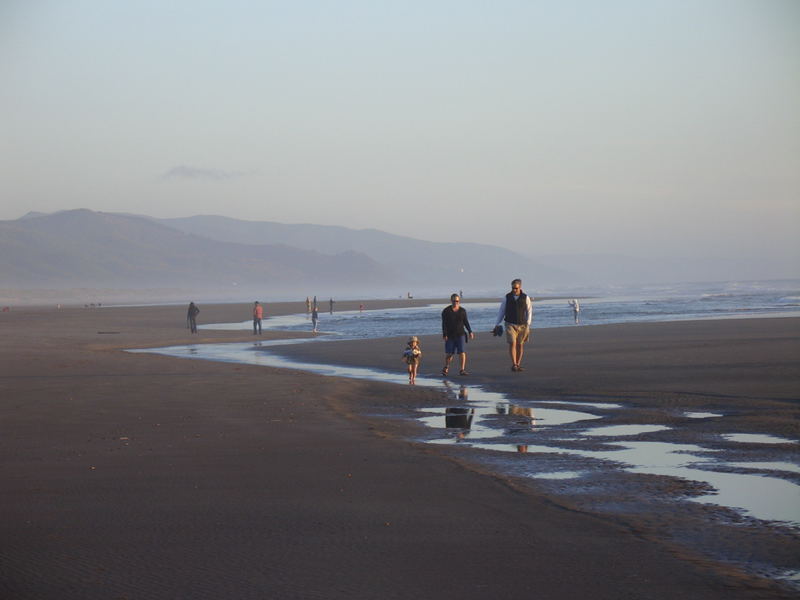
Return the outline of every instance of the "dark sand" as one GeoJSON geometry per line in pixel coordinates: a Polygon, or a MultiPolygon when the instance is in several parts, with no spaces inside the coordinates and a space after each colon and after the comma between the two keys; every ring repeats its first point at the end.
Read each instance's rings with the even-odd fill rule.
{"type": "MultiPolygon", "coordinates": [[[[684,539],[706,513],[681,517],[641,518],[570,501],[535,484],[488,474],[443,450],[407,441],[411,423],[377,415],[401,408],[441,404],[440,392],[424,388],[317,376],[298,371],[126,353],[121,348],[254,339],[251,333],[205,332],[192,337],[184,327],[185,307],[17,309],[0,315],[0,441],[3,489],[0,511],[0,598],[573,598],[792,598],[797,594],[726,559],[716,542],[684,539]]],[[[616,420],[663,418],[664,409],[725,411],[743,431],[797,437],[799,319],[766,319],[538,330],[521,374],[509,373],[504,344],[484,333],[470,347],[471,383],[487,384],[517,396],[623,401],[632,408],[616,420]]],[[[296,352],[315,359],[400,369],[401,339],[298,347],[296,352]]],[[[731,537],[747,556],[769,542],[769,561],[797,568],[798,538],[791,532],[758,531],[743,524],[746,542],[731,537]]],[[[250,304],[201,306],[200,323],[246,320],[250,304]]],[[[440,369],[439,340],[424,338],[424,374],[440,369]]],[[[298,304],[267,305],[267,315],[305,310],[298,304]]],[[[694,427],[714,428],[713,418],[694,427]]]]}

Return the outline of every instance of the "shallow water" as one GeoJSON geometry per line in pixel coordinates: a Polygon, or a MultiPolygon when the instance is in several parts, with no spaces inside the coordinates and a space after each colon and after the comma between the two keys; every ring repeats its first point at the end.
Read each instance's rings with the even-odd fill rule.
{"type": "Polygon", "coordinates": [[[622,437],[631,436],[671,429],[669,427],[657,425],[617,425],[615,426],[606,426],[594,428],[593,430],[583,432],[583,435],[594,436],[601,436],[622,437]]]}
{"type": "MultiPolygon", "coordinates": [[[[581,302],[580,326],[620,323],[781,316],[800,316],[800,281],[782,282],[734,282],[715,284],[682,284],[674,286],[644,288],[627,292],[627,295],[583,298],[581,302]]],[[[319,330],[341,339],[355,339],[433,334],[441,332],[440,314],[444,304],[375,310],[319,312],[319,330]]],[[[534,309],[534,328],[576,326],[566,299],[535,300],[534,309]]],[[[467,311],[473,330],[489,332],[495,324],[499,307],[499,299],[495,302],[473,302],[468,298],[462,298],[462,305],[467,311]]],[[[311,331],[311,321],[307,314],[267,317],[263,322],[263,329],[291,331],[311,331]]],[[[200,325],[200,329],[252,330],[252,320],[236,323],[223,323],[200,325]]]]}
{"type": "MultiPolygon", "coordinates": [[[[604,412],[620,410],[624,406],[614,403],[588,403],[561,400],[535,401],[516,399],[476,386],[459,386],[441,378],[417,377],[417,385],[439,388],[447,394],[449,405],[436,408],[427,408],[409,416],[425,426],[428,432],[423,441],[433,444],[454,444],[482,451],[573,456],[583,462],[587,458],[613,462],[627,472],[671,476],[707,483],[715,488],[717,493],[690,499],[695,502],[714,504],[734,508],[758,519],[783,521],[800,528],[800,486],[779,477],[777,472],[800,468],[792,463],[727,463],[713,459],[715,451],[704,446],[644,440],[628,441],[619,438],[663,433],[671,428],[654,425],[603,426],[603,416],[590,411],[604,412]],[[758,469],[764,473],[754,474],[718,472],[713,468],[727,465],[758,469]],[[611,445],[599,450],[593,447],[600,435],[611,445]],[[788,464],[794,469],[781,468],[788,464]]],[[[376,369],[300,362],[269,352],[270,347],[317,341],[312,340],[282,340],[248,343],[195,345],[132,351],[164,354],[169,356],[251,364],[303,370],[323,375],[362,379],[407,385],[407,374],[401,371],[387,372],[376,369]]],[[[731,434],[723,437],[733,443],[785,443],[793,440],[754,434],[731,434]]],[[[580,472],[561,469],[557,472],[531,473],[532,477],[557,478],[580,472]]]]}
{"type": "Polygon", "coordinates": [[[725,440],[738,443],[749,444],[774,444],[797,443],[797,441],[772,435],[764,434],[734,433],[736,434],[725,434],[722,436],[725,440]]]}
{"type": "Polygon", "coordinates": [[[723,415],[718,413],[700,412],[687,412],[683,415],[688,418],[698,419],[709,418],[722,417],[723,415]]]}

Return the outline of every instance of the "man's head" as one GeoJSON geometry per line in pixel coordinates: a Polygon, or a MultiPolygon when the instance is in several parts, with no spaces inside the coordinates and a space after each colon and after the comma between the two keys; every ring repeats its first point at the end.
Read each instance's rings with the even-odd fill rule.
{"type": "Polygon", "coordinates": [[[456,306],[460,304],[460,296],[455,293],[451,295],[450,299],[453,306],[456,306]]]}
{"type": "Polygon", "coordinates": [[[521,292],[521,279],[514,279],[511,283],[511,290],[514,295],[519,295],[521,292]]]}

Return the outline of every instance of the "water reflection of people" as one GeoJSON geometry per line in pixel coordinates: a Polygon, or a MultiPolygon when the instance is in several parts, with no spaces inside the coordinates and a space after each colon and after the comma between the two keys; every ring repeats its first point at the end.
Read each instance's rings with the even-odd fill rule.
{"type": "Polygon", "coordinates": [[[514,405],[510,405],[509,410],[509,414],[519,416],[525,417],[525,421],[517,421],[520,423],[524,423],[533,429],[535,425],[535,419],[533,409],[529,407],[525,407],[514,405]]]}
{"type": "Polygon", "coordinates": [[[445,425],[447,429],[455,429],[470,430],[474,414],[474,409],[462,407],[452,407],[446,408],[445,415],[445,425]]]}

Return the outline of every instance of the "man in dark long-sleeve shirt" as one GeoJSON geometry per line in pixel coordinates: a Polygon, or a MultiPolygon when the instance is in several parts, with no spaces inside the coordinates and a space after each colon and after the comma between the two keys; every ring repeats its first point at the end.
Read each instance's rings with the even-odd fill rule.
{"type": "Polygon", "coordinates": [[[467,333],[472,340],[474,336],[468,320],[467,312],[460,304],[460,298],[458,294],[451,294],[451,305],[442,310],[442,331],[445,344],[445,360],[442,375],[447,375],[449,371],[449,366],[454,354],[460,354],[460,375],[468,375],[466,368],[466,353],[464,349],[467,333]]]}

